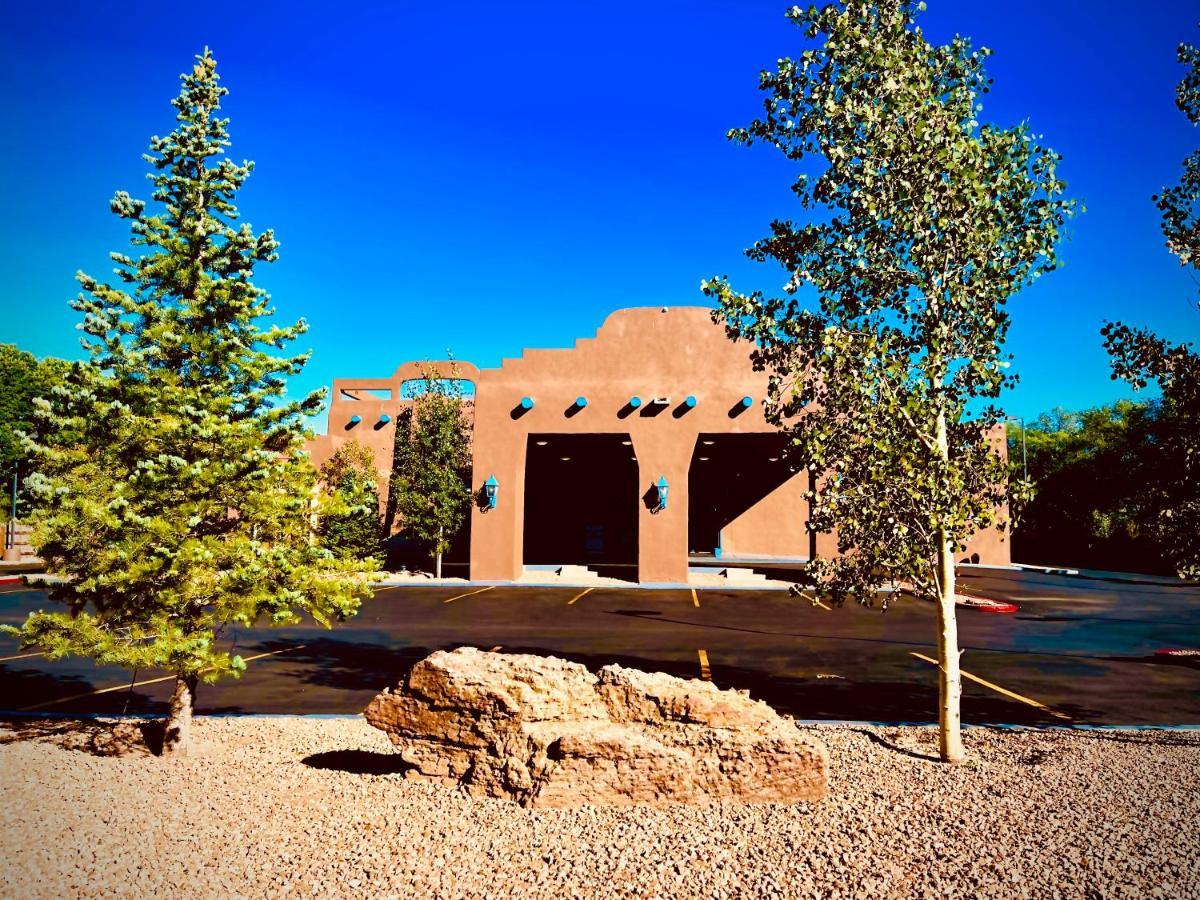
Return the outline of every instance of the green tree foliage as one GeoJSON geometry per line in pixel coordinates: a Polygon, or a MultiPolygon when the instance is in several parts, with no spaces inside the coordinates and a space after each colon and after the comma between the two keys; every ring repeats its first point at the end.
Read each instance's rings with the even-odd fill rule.
{"type": "Polygon", "coordinates": [[[931,45],[914,22],[915,5],[903,0],[848,0],[818,8],[793,8],[787,15],[815,45],[760,76],[765,116],[728,134],[736,143],[769,143],[802,168],[792,188],[810,217],[805,225],[781,220],[747,254],[756,261],[775,260],[789,273],[788,293],[813,286],[820,306],[808,309],[799,299],[739,294],[722,278],[704,284],[731,336],[755,342],[756,363],[770,372],[769,418],[792,434],[795,462],[821,475],[809,520],[812,530],[836,533],[841,556],[812,563],[808,578],[840,602],[849,597],[871,603],[881,578],[902,581],[938,601],[942,758],[961,759],[959,654],[955,621],[955,556],[974,532],[996,525],[1006,476],[992,437],[1002,417],[990,402],[1012,381],[1001,347],[1009,324],[1005,300],[1055,264],[1055,246],[1072,207],[1055,172],[1059,159],[1023,127],[1004,129],[978,123],[979,100],[988,87],[982,51],[960,36],[943,46],[931,45]]]}
{"type": "MultiPolygon", "coordinates": [[[[1150,527],[1182,578],[1200,578],[1200,354],[1190,342],[1174,344],[1148,331],[1118,323],[1107,323],[1101,331],[1112,359],[1113,377],[1123,379],[1139,390],[1154,381],[1162,391],[1162,422],[1173,426],[1162,429],[1155,456],[1156,474],[1146,501],[1152,511],[1150,527]]],[[[1200,271],[1200,148],[1185,158],[1181,180],[1155,197],[1168,250],[1184,265],[1200,271]]],[[[1200,125],[1200,48],[1182,43],[1177,58],[1189,69],[1177,89],[1177,105],[1193,125],[1200,125]]]]}
{"type": "Polygon", "coordinates": [[[155,213],[123,191],[110,204],[117,215],[129,221],[138,258],[114,252],[119,282],[113,285],[79,273],[84,292],[71,305],[83,315],[84,344],[93,365],[75,367],[66,382],[35,403],[42,439],[30,443],[37,470],[26,480],[41,502],[34,521],[34,541],[53,574],[64,576],[52,593],[69,611],[33,613],[18,631],[23,646],[40,646],[51,659],[71,654],[126,668],[162,668],[177,676],[163,750],[186,752],[196,683],[241,673],[246,664],[218,642],[226,627],[296,623],[304,614],[324,626],[353,615],[370,589],[359,561],[338,559],[318,544],[311,527],[317,475],[303,448],[303,417],[320,409],[321,393],[285,402],[286,377],[300,372],[308,356],[279,354],[307,325],[260,325],[272,313],[266,293],[251,281],[257,263],[275,260],[278,245],[271,230],[256,234],[238,219],[234,196],[253,168],[221,157],[228,143],[227,120],[218,116],[222,95],[214,58],[206,49],[182,80],[174,132],[150,140],[155,213]]]}
{"type": "MultiPolygon", "coordinates": [[[[1023,562],[1166,574],[1172,569],[1154,527],[1154,502],[1161,480],[1156,457],[1164,436],[1177,427],[1158,403],[1123,402],[1075,413],[1057,409],[1025,424],[1030,480],[1037,486],[1011,536],[1014,558],[1023,562]]],[[[1021,471],[1021,434],[1018,425],[1009,424],[1009,467],[1015,479],[1021,471]]]]}
{"type": "Polygon", "coordinates": [[[320,470],[321,480],[331,499],[321,518],[320,531],[324,546],[341,559],[377,560],[382,550],[382,529],[379,512],[378,476],[371,451],[358,442],[352,441],[340,446],[320,470]]]}
{"type": "MultiPolygon", "coordinates": [[[[40,359],[10,344],[0,344],[0,476],[4,490],[5,501],[0,519],[8,519],[11,505],[7,498],[14,472],[21,474],[18,469],[27,468],[28,453],[19,435],[33,433],[35,429],[33,402],[35,398],[48,396],[53,386],[65,378],[70,367],[66,361],[50,357],[40,359]]],[[[20,489],[18,499],[18,517],[23,516],[28,508],[29,492],[20,489]]]]}
{"type": "Polygon", "coordinates": [[[426,547],[434,558],[437,577],[441,577],[442,557],[454,537],[463,526],[471,501],[471,426],[459,381],[455,378],[439,378],[434,372],[426,372],[411,406],[398,417],[391,484],[392,503],[400,524],[401,533],[426,547]]]}

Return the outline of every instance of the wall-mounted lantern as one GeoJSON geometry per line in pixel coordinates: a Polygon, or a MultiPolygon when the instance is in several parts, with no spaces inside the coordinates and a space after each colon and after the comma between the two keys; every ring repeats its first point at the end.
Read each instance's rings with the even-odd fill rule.
{"type": "Polygon", "coordinates": [[[640,408],[643,402],[641,396],[633,396],[629,399],[628,404],[630,408],[635,409],[640,408]]]}
{"type": "Polygon", "coordinates": [[[578,396],[575,401],[575,406],[580,409],[585,408],[588,404],[588,399],[584,396],[578,396]]]}
{"type": "Polygon", "coordinates": [[[493,473],[484,484],[484,491],[488,509],[495,509],[497,504],[497,499],[499,484],[493,473]]]}
{"type": "Polygon", "coordinates": [[[352,426],[360,424],[362,420],[361,416],[357,415],[352,415],[349,420],[349,424],[352,426]]]}
{"type": "Polygon", "coordinates": [[[520,407],[525,410],[528,410],[534,407],[535,403],[533,398],[529,396],[524,396],[520,402],[520,407]]]}
{"type": "Polygon", "coordinates": [[[695,407],[697,404],[697,399],[694,395],[690,395],[685,398],[684,403],[685,406],[690,409],[695,407]]]}
{"type": "Polygon", "coordinates": [[[391,422],[392,418],[389,414],[381,414],[379,418],[379,422],[381,425],[385,425],[391,422]]]}
{"type": "Polygon", "coordinates": [[[665,476],[661,476],[656,485],[658,500],[658,510],[665,510],[667,507],[669,491],[669,486],[665,476]]]}

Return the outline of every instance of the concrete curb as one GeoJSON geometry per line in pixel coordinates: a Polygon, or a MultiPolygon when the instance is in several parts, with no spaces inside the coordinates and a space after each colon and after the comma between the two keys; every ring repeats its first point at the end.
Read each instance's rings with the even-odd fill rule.
{"type": "Polygon", "coordinates": [[[681,583],[636,583],[608,584],[582,581],[578,582],[464,581],[447,582],[432,580],[416,581],[386,580],[372,583],[374,587],[459,588],[469,589],[475,587],[552,588],[574,589],[593,588],[597,590],[609,589],[618,590],[687,590],[691,589],[713,591],[787,591],[786,587],[769,585],[741,584],[717,585],[681,583]]]}

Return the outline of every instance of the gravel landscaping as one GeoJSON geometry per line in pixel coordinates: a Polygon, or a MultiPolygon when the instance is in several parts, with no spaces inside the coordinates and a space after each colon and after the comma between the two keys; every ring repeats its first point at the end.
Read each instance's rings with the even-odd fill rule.
{"type": "Polygon", "coordinates": [[[10,897],[123,896],[667,897],[804,896],[1200,896],[1200,732],[968,730],[969,763],[952,769],[933,761],[934,735],[930,728],[811,728],[831,751],[831,797],[816,804],[683,806],[526,810],[502,800],[472,800],[440,786],[405,781],[386,737],[358,719],[199,718],[194,726],[198,752],[186,760],[168,761],[138,753],[105,756],[138,732],[126,722],[114,739],[110,725],[52,720],[7,722],[0,730],[0,893],[10,897]]]}

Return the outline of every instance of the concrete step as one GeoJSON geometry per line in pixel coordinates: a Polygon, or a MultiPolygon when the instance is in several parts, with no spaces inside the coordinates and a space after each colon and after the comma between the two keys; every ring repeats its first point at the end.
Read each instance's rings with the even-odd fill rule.
{"type": "Polygon", "coordinates": [[[720,574],[729,581],[741,584],[760,584],[764,583],[768,580],[766,576],[748,568],[732,567],[728,567],[721,570],[720,574]]]}
{"type": "Polygon", "coordinates": [[[598,577],[596,573],[588,567],[580,565],[564,565],[557,568],[555,572],[559,577],[574,578],[594,578],[598,577]]]}

